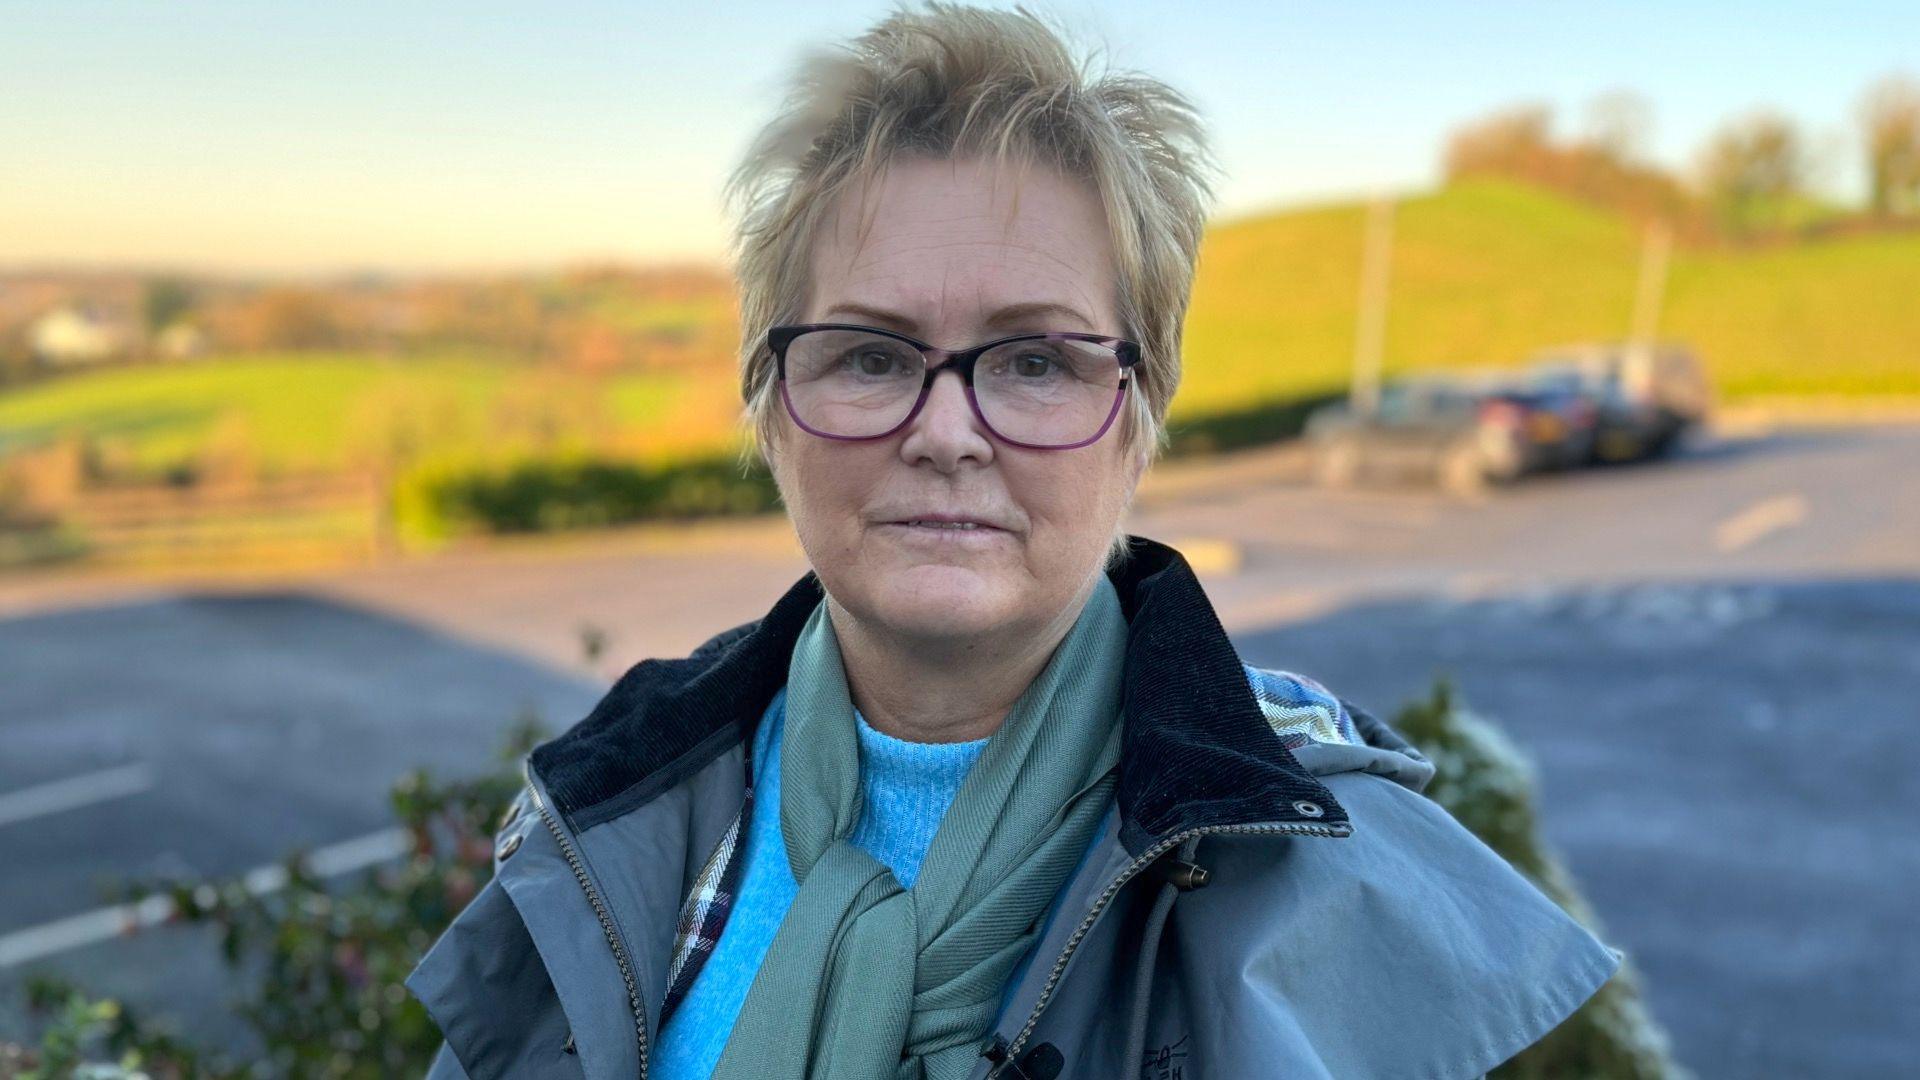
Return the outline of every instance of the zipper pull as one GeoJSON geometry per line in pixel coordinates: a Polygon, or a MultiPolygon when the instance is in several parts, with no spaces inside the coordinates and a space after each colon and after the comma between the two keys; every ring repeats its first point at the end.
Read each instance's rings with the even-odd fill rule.
{"type": "Polygon", "coordinates": [[[1157,862],[1153,869],[1153,876],[1172,885],[1181,892],[1190,891],[1204,887],[1210,882],[1211,874],[1208,869],[1196,863],[1169,857],[1157,862]]]}

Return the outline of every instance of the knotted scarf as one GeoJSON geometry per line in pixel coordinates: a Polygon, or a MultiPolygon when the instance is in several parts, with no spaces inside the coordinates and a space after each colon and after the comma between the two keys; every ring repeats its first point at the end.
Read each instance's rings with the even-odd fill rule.
{"type": "Polygon", "coordinates": [[[783,738],[780,812],[787,857],[799,889],[748,991],[712,1080],[961,1080],[973,1069],[1013,968],[1033,943],[1052,899],[1089,845],[1116,780],[1121,737],[1120,700],[1127,627],[1114,586],[1102,573],[1072,628],[985,746],[935,833],[913,888],[904,890],[888,868],[848,840],[861,814],[857,732],[841,652],[823,599],[796,641],[789,667],[783,738]]]}

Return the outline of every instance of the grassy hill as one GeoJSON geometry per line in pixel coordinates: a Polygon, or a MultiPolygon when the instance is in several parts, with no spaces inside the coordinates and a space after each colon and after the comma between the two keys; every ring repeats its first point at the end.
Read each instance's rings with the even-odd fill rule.
{"type": "MultiPolygon", "coordinates": [[[[1404,201],[1397,209],[1386,349],[1387,369],[1514,365],[1540,346],[1581,339],[1622,337],[1628,324],[1639,256],[1639,233],[1623,219],[1547,192],[1515,184],[1483,181],[1404,201]]],[[[1660,334],[1694,345],[1727,400],[1767,396],[1920,395],[1920,233],[1832,239],[1753,251],[1677,249],[1660,334]]],[[[1351,360],[1365,207],[1354,204],[1273,213],[1220,223],[1208,235],[1187,328],[1186,373],[1174,414],[1191,419],[1258,401],[1290,398],[1343,385],[1351,360]]]]}
{"type": "MultiPolygon", "coordinates": [[[[723,279],[645,317],[668,320],[715,355],[668,372],[591,375],[478,356],[440,355],[388,359],[352,354],[249,355],[79,373],[0,394],[0,455],[60,433],[88,433],[119,470],[150,473],[184,461],[226,460],[244,473],[337,469],[395,442],[461,461],[565,449],[661,460],[731,445],[739,410],[728,347],[735,335],[723,279]]],[[[1580,339],[1620,337],[1628,321],[1639,253],[1637,230],[1607,212],[1517,183],[1477,182],[1406,200],[1397,210],[1386,348],[1388,369],[1516,364],[1539,347],[1580,339]]],[[[1675,252],[1661,333],[1696,346],[1727,400],[1771,396],[1920,396],[1920,232],[1831,239],[1756,250],[1679,249],[1675,252]]],[[[1277,212],[1218,223],[1206,239],[1188,326],[1185,382],[1174,406],[1175,427],[1341,388],[1350,364],[1365,208],[1357,203],[1277,212]]]]}

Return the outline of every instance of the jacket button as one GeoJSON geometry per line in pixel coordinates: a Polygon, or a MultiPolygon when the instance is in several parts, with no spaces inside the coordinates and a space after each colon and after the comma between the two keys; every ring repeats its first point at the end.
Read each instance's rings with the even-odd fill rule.
{"type": "Polygon", "coordinates": [[[522,842],[523,833],[515,832],[504,838],[497,846],[495,856],[497,860],[504,861],[513,855],[519,848],[522,842]]]}
{"type": "Polygon", "coordinates": [[[1318,818],[1324,815],[1324,809],[1319,804],[1305,800],[1300,800],[1293,803],[1293,808],[1303,816],[1311,818],[1318,818]]]}

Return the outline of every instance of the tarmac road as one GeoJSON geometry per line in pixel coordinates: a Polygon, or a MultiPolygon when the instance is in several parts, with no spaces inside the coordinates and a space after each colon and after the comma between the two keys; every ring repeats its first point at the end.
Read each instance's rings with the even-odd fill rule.
{"type": "Polygon", "coordinates": [[[595,684],[382,616],[295,594],[154,599],[0,621],[0,1036],[22,1031],[18,987],[29,972],[58,973],[91,989],[170,1014],[190,1032],[221,1041],[243,1038],[223,1004],[236,994],[209,934],[166,927],[123,940],[70,921],[105,907],[115,881],[234,875],[275,863],[293,849],[374,840],[343,852],[348,865],[365,864],[385,853],[376,838],[392,825],[386,797],[394,781],[417,765],[441,775],[475,775],[492,765],[514,718],[531,709],[556,730],[584,713],[599,696],[595,684]],[[80,947],[60,947],[63,929],[80,947]]]}
{"type": "Polygon", "coordinates": [[[1308,671],[1384,719],[1444,674],[1461,689],[1470,708],[1497,721],[1537,762],[1544,829],[1604,922],[1603,939],[1633,957],[1656,1015],[1671,1030],[1678,1059],[1706,1078],[1913,1076],[1916,1046],[1912,1017],[1920,1001],[1920,934],[1912,911],[1920,880],[1920,579],[1810,582],[1729,581],[1543,589],[1506,599],[1371,601],[1316,620],[1236,638],[1249,663],[1308,671]]]}
{"type": "MultiPolygon", "coordinates": [[[[1920,429],[1864,428],[1702,444],[1673,462],[1530,481],[1474,506],[1420,493],[1325,493],[1289,486],[1255,453],[1218,466],[1176,468],[1136,504],[1133,529],[1188,549],[1248,660],[1304,671],[1383,715],[1449,670],[1472,706],[1498,719],[1540,763],[1545,827],[1604,919],[1607,940],[1632,952],[1683,1062],[1705,1077],[1907,1075],[1920,1046],[1906,1019],[1920,997],[1920,952],[1904,908],[1920,891],[1920,785],[1913,780],[1920,679],[1920,429]]],[[[0,754],[0,1035],[20,1030],[17,987],[30,971],[56,970],[176,1017],[193,1035],[239,1039],[221,1004],[233,994],[208,942],[181,929],[92,941],[73,922],[103,902],[102,882],[179,871],[232,874],[273,861],[293,845],[330,846],[342,866],[379,858],[386,788],[413,764],[456,773],[484,768],[513,714],[529,706],[558,726],[582,715],[607,677],[645,655],[673,655],[717,630],[758,615],[806,567],[779,521],[720,530],[607,538],[568,552],[501,551],[281,583],[125,590],[1,586],[0,754]],[[578,661],[581,626],[604,630],[609,648],[592,666],[578,661]]]]}

